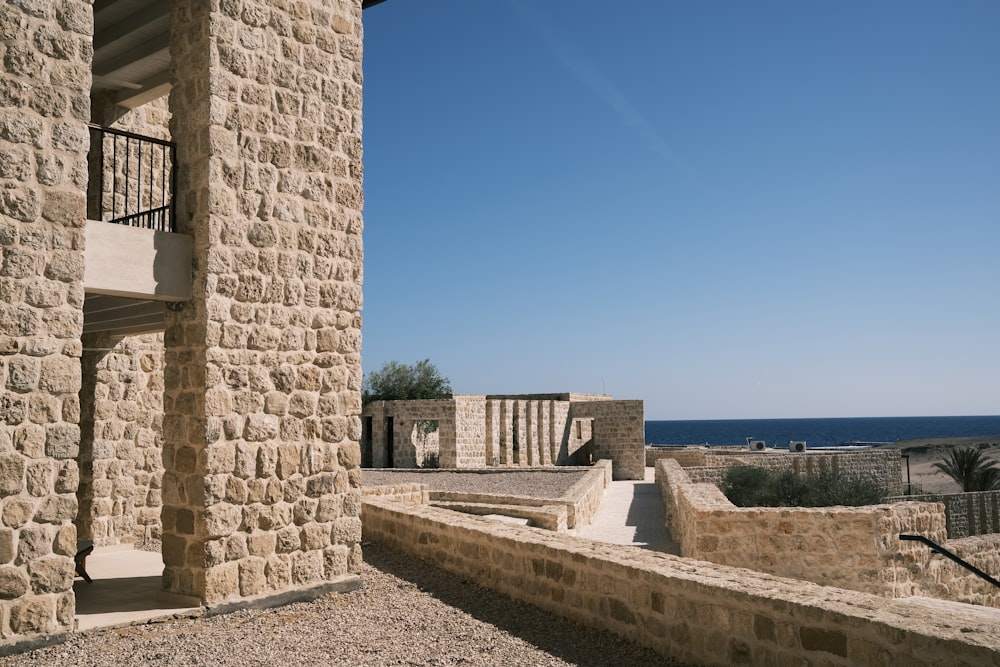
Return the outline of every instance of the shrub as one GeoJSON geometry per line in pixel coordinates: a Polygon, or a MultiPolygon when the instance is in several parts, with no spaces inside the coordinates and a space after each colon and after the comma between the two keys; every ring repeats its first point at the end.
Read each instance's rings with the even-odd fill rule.
{"type": "Polygon", "coordinates": [[[818,507],[838,505],[859,506],[879,503],[887,494],[887,490],[868,479],[848,477],[832,471],[826,471],[806,476],[796,475],[792,470],[772,471],[751,466],[733,466],[726,470],[720,488],[732,503],[740,507],[818,507]]]}

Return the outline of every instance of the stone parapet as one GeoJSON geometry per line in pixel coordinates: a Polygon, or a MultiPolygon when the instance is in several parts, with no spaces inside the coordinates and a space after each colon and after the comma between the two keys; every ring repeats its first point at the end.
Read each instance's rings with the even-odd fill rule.
{"type": "Polygon", "coordinates": [[[737,465],[745,465],[776,471],[791,470],[799,475],[807,475],[825,471],[832,471],[853,478],[867,479],[885,488],[890,496],[902,494],[902,460],[898,449],[816,450],[799,453],[776,450],[755,452],[742,448],[708,447],[695,446],[691,447],[645,447],[646,464],[651,467],[660,459],[673,459],[687,470],[689,477],[694,481],[719,484],[727,468],[737,465]]]}
{"type": "MultiPolygon", "coordinates": [[[[998,597],[992,587],[955,564],[932,559],[930,550],[921,544],[898,539],[900,534],[917,534],[950,548],[946,538],[944,508],[940,503],[909,502],[860,507],[794,508],[740,508],[733,505],[714,484],[693,482],[675,460],[661,459],[656,466],[656,477],[664,502],[667,525],[683,556],[698,559],[891,597],[925,596],[981,604],[997,604],[998,597]]],[[[955,550],[968,552],[972,561],[983,569],[997,565],[999,539],[973,544],[955,543],[955,550]]]]}
{"type": "Polygon", "coordinates": [[[389,502],[379,498],[365,498],[365,538],[415,556],[464,578],[594,628],[604,629],[684,662],[709,665],[752,664],[932,665],[937,664],[992,664],[1000,660],[1000,637],[995,633],[998,611],[923,599],[897,600],[656,553],[637,548],[603,544],[531,528],[486,522],[436,508],[389,502]]]}
{"type": "Polygon", "coordinates": [[[888,501],[895,502],[915,501],[920,502],[938,502],[944,504],[947,523],[947,531],[949,539],[955,539],[979,535],[984,535],[1000,533],[1000,491],[985,491],[948,494],[929,494],[891,497],[888,501]]]}
{"type": "Polygon", "coordinates": [[[384,499],[416,504],[428,504],[430,500],[428,485],[415,483],[402,483],[393,485],[366,486],[362,487],[362,497],[379,497],[384,499]]]}

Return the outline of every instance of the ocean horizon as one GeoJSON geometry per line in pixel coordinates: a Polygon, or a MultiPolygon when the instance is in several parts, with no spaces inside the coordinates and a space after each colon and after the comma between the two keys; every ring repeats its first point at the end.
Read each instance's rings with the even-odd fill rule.
{"type": "Polygon", "coordinates": [[[1000,416],[900,417],[747,419],[715,420],[646,420],[645,425],[645,441],[647,445],[661,446],[684,445],[745,446],[748,439],[765,441],[768,447],[787,448],[789,441],[805,441],[808,447],[832,447],[866,443],[894,443],[898,441],[931,438],[957,438],[981,436],[1000,436],[1000,416]]]}

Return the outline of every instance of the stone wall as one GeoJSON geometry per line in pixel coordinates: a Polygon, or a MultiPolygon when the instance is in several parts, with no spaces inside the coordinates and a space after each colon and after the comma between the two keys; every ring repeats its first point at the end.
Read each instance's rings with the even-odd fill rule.
{"type": "Polygon", "coordinates": [[[603,544],[531,528],[497,524],[430,507],[365,498],[364,537],[411,554],[459,576],[592,627],[604,629],[690,664],[796,664],[877,665],[992,664],[1000,660],[1000,637],[995,633],[995,613],[927,600],[890,600],[867,594],[654,553],[638,548],[603,544]]]}
{"type": "Polygon", "coordinates": [[[449,450],[453,446],[454,456],[454,465],[445,465],[444,456],[441,463],[442,467],[469,468],[486,466],[486,404],[483,396],[458,395],[453,398],[454,410],[454,428],[453,445],[449,442],[449,450]]]}
{"type": "Polygon", "coordinates": [[[84,338],[83,385],[81,393],[81,430],[79,511],[76,523],[79,538],[93,541],[96,546],[149,541],[161,537],[162,476],[163,358],[162,335],[118,337],[96,334],[84,338]]]}
{"type": "Polygon", "coordinates": [[[935,494],[904,496],[895,496],[889,500],[895,502],[915,501],[920,502],[939,502],[945,506],[947,525],[947,532],[949,539],[955,539],[979,535],[1000,534],[1000,491],[987,491],[949,494],[935,494]]]}
{"type": "Polygon", "coordinates": [[[77,513],[80,365],[83,310],[84,225],[86,200],[89,104],[93,24],[90,4],[85,0],[64,0],[60,2],[5,2],[0,7],[0,174],[0,436],[0,637],[5,644],[39,633],[54,633],[72,629],[74,608],[72,587],[76,532],[73,521],[77,513]]]}
{"type": "Polygon", "coordinates": [[[832,471],[853,478],[867,479],[886,489],[889,496],[901,494],[903,486],[900,451],[894,449],[828,450],[816,450],[799,453],[771,450],[763,452],[755,452],[744,449],[729,449],[709,447],[693,447],[661,448],[647,447],[646,452],[646,461],[655,465],[655,461],[662,459],[676,460],[686,471],[691,480],[696,482],[719,484],[727,468],[736,465],[745,465],[776,471],[792,470],[798,475],[808,475],[826,471],[832,471]]]}
{"type": "Polygon", "coordinates": [[[171,1],[171,135],[177,145],[178,185],[176,196],[178,229],[194,238],[192,299],[167,311],[164,377],[163,559],[165,587],[172,592],[200,597],[208,603],[320,586],[360,572],[361,306],[362,302],[361,5],[355,0],[302,0],[296,3],[171,1]]]}
{"type": "Polygon", "coordinates": [[[645,471],[643,403],[639,401],[607,401],[572,403],[570,414],[572,419],[593,419],[594,458],[608,458],[613,461],[615,479],[643,479],[645,471]]]}
{"type": "Polygon", "coordinates": [[[370,420],[370,434],[366,434],[366,461],[369,448],[372,467],[388,467],[388,427],[392,425],[392,467],[412,467],[420,464],[419,447],[410,436],[413,423],[419,420],[438,420],[440,429],[439,440],[440,464],[441,468],[522,467],[589,464],[593,458],[608,458],[614,463],[615,475],[622,479],[642,479],[644,472],[643,436],[644,428],[642,401],[616,401],[607,396],[594,401],[588,395],[554,394],[509,396],[455,395],[451,399],[374,402],[364,407],[364,416],[370,420]],[[583,400],[573,402],[570,397],[583,400]]]}
{"type": "Polygon", "coordinates": [[[430,465],[433,456],[437,456],[440,467],[455,467],[456,454],[455,403],[453,399],[433,400],[393,401],[376,401],[365,406],[364,414],[372,418],[372,430],[369,444],[372,448],[373,467],[388,467],[390,445],[392,468],[420,468],[430,465]],[[420,422],[436,421],[438,430],[423,437],[419,428],[420,422]],[[392,443],[388,442],[387,422],[392,419],[392,443]]]}
{"type": "MultiPolygon", "coordinates": [[[[938,503],[911,502],[862,507],[794,508],[739,508],[730,503],[715,484],[693,482],[675,460],[663,459],[656,464],[657,481],[663,496],[668,530],[679,545],[682,556],[784,576],[891,597],[926,596],[971,603],[994,605],[1000,602],[996,589],[952,563],[943,564],[932,558],[931,551],[920,543],[900,540],[899,534],[919,534],[947,547],[943,507],[938,503]]],[[[996,562],[1000,538],[990,549],[977,545],[956,545],[956,549],[968,548],[971,562],[981,568],[996,562]]]]}

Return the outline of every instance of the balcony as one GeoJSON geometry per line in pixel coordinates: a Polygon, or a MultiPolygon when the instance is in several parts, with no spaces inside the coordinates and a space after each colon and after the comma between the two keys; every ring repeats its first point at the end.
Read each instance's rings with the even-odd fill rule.
{"type": "Polygon", "coordinates": [[[188,300],[191,295],[193,241],[190,236],[176,233],[173,196],[176,186],[174,147],[171,142],[91,124],[91,148],[89,156],[90,183],[88,189],[84,283],[85,290],[84,333],[110,332],[119,336],[163,331],[166,302],[188,300]]]}

